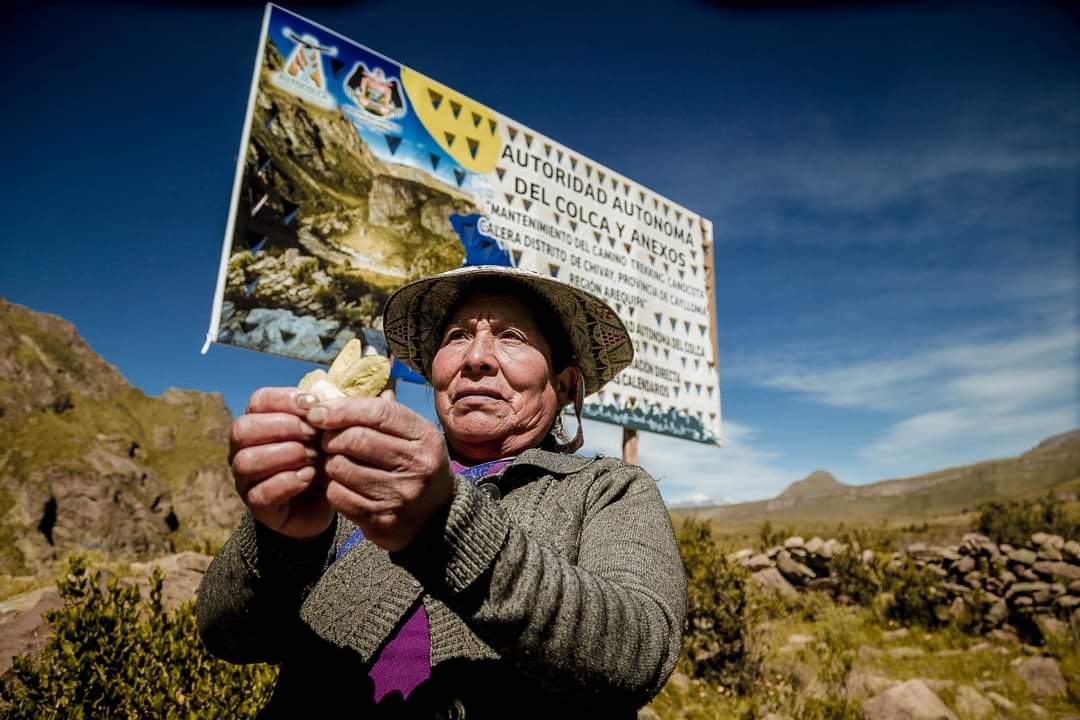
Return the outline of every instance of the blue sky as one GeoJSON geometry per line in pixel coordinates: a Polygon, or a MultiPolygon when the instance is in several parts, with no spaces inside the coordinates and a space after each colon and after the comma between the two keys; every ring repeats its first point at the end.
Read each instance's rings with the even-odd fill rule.
{"type": "MultiPolygon", "coordinates": [[[[469,3],[467,12],[442,3],[363,2],[284,5],[439,80],[712,219],[716,238],[719,337],[725,444],[722,450],[645,433],[640,456],[669,500],[765,498],[819,467],[852,484],[898,477],[1021,452],[1047,436],[1080,426],[1080,28],[1075,7],[1065,3],[828,3],[819,8],[742,9],[696,0],[662,3],[469,3]]],[[[293,384],[307,365],[219,345],[202,354],[263,7],[257,3],[38,3],[10,15],[5,112],[1,114],[6,172],[0,296],[71,320],[95,349],[151,395],[175,385],[222,393],[235,413],[259,384],[293,384]]],[[[587,450],[619,454],[619,428],[588,423],[587,450]]],[[[402,400],[429,413],[429,391],[405,386],[402,400]]]]}

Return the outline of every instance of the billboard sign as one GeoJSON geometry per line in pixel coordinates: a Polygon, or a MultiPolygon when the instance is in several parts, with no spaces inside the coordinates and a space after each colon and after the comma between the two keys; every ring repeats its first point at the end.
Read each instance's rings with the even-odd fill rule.
{"type": "Polygon", "coordinates": [[[585,405],[585,417],[704,442],[719,442],[720,407],[712,280],[712,226],[701,216],[431,78],[282,8],[267,6],[246,119],[208,340],[326,364],[354,336],[381,353],[386,352],[379,324],[385,298],[407,281],[465,265],[504,264],[549,274],[605,297],[631,330],[636,350],[635,362],[585,405]]]}

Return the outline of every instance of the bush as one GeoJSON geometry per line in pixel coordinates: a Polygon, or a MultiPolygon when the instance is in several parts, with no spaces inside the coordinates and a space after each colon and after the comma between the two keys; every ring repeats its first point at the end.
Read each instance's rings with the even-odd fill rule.
{"type": "Polygon", "coordinates": [[[886,591],[891,595],[891,601],[885,609],[887,617],[905,624],[917,624],[929,629],[943,626],[947,618],[940,616],[940,608],[945,597],[938,587],[938,578],[931,572],[910,558],[905,558],[900,565],[889,568],[885,575],[884,583],[886,591]]]}
{"type": "Polygon", "coordinates": [[[849,544],[848,550],[835,553],[830,563],[830,572],[837,582],[835,590],[836,595],[858,605],[869,606],[882,588],[882,577],[874,563],[864,563],[859,553],[849,544]]]}
{"type": "Polygon", "coordinates": [[[1032,534],[1039,531],[1061,535],[1067,539],[1080,539],[1080,520],[1066,506],[1051,495],[1035,500],[993,500],[982,503],[979,507],[979,512],[973,528],[998,543],[1021,547],[1028,545],[1032,534]]]}
{"type": "Polygon", "coordinates": [[[731,685],[738,677],[739,665],[746,653],[746,612],[747,603],[744,573],[736,565],[729,563],[716,545],[707,522],[689,518],[681,525],[678,535],[679,546],[688,580],[688,603],[687,624],[683,640],[683,652],[692,665],[692,673],[698,677],[731,685]]]}
{"type": "Polygon", "coordinates": [[[56,582],[65,606],[46,615],[53,632],[36,660],[17,657],[8,680],[0,686],[0,699],[9,704],[0,711],[2,718],[165,717],[195,716],[218,717],[251,717],[268,701],[277,670],[267,665],[234,665],[212,658],[203,647],[197,634],[193,603],[186,603],[170,615],[163,610],[161,594],[162,576],[156,569],[151,580],[149,600],[143,605],[138,588],[121,584],[114,576],[106,582],[99,571],[88,572],[85,559],[77,557],[70,560],[66,575],[56,582]]]}

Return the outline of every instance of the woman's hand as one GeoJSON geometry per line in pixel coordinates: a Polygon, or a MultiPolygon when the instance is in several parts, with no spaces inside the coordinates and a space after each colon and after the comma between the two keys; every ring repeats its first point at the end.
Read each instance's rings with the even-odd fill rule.
{"type": "Polygon", "coordinates": [[[308,407],[313,406],[317,398],[294,388],[261,388],[251,396],[246,414],[236,419],[230,427],[230,460],[237,492],[256,520],[279,533],[301,541],[315,538],[330,526],[335,512],[326,498],[325,481],[317,480],[317,462],[321,454],[318,448],[318,431],[304,420],[308,407]]]}
{"type": "Polygon", "coordinates": [[[307,413],[307,423],[323,431],[322,448],[326,455],[324,470],[329,481],[325,497],[336,510],[360,527],[366,538],[389,551],[402,550],[423,530],[434,515],[449,506],[453,495],[453,477],[443,434],[424,418],[401,404],[380,398],[344,398],[319,403],[307,413]]]}

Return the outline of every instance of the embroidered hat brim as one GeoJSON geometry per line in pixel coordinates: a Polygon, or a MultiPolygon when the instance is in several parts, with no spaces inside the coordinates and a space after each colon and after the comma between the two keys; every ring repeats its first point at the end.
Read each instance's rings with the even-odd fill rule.
{"type": "Polygon", "coordinates": [[[585,396],[597,392],[620,371],[631,364],[635,352],[628,331],[613,309],[600,297],[551,277],[521,269],[499,266],[474,266],[453,270],[409,283],[399,289],[388,299],[383,312],[383,329],[389,349],[395,357],[429,381],[433,359],[441,343],[440,333],[445,325],[447,314],[466,290],[483,287],[485,282],[494,280],[523,284],[546,300],[559,318],[575,355],[575,361],[582,375],[585,396]]]}

